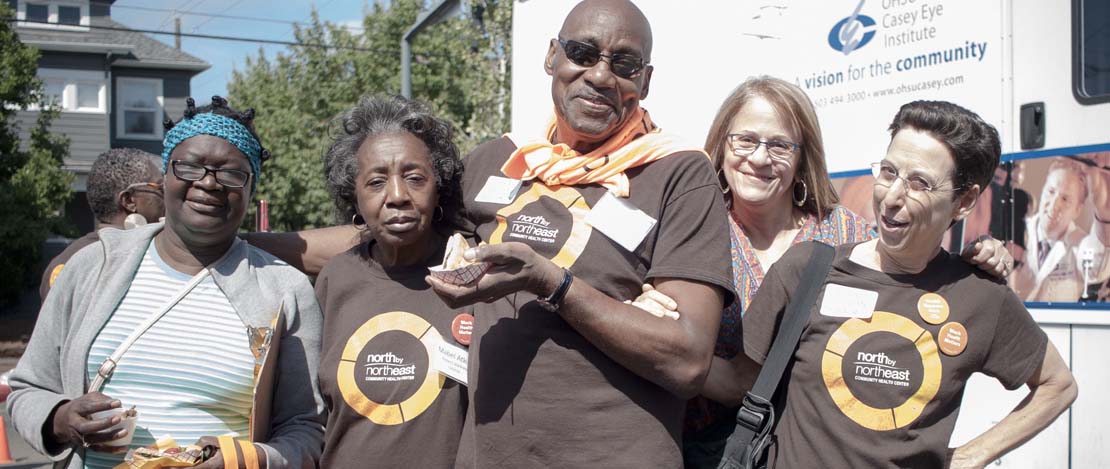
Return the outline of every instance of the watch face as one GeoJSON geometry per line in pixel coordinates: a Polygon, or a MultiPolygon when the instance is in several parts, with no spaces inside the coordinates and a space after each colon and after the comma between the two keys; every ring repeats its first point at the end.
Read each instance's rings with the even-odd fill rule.
{"type": "Polygon", "coordinates": [[[536,302],[545,310],[549,312],[554,313],[558,311],[559,305],[553,303],[544,298],[537,298],[536,302]]]}

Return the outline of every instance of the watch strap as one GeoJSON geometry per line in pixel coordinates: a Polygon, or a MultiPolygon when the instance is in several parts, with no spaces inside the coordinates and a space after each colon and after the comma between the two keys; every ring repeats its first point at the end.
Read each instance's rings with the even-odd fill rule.
{"type": "Polygon", "coordinates": [[[551,311],[557,311],[562,304],[565,297],[569,290],[574,278],[573,274],[568,269],[563,268],[563,278],[561,282],[551,294],[545,297],[538,297],[537,301],[551,311]]]}

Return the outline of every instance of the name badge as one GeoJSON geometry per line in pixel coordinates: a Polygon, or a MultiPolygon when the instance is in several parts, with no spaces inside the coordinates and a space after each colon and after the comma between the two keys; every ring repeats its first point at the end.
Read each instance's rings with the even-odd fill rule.
{"type": "Polygon", "coordinates": [[[521,187],[523,181],[519,180],[496,176],[490,176],[483,187],[475,197],[475,201],[505,205],[512,203],[515,199],[517,193],[521,187]]]}
{"type": "Polygon", "coordinates": [[[466,386],[468,378],[468,361],[469,355],[468,350],[442,340],[437,345],[436,355],[433,362],[436,369],[442,374],[466,386]]]}
{"type": "Polygon", "coordinates": [[[593,206],[584,221],[630,252],[635,250],[655,224],[656,220],[631,204],[628,200],[614,196],[607,191],[604,196],[593,206]]]}
{"type": "Polygon", "coordinates": [[[868,319],[872,317],[878,297],[878,292],[835,284],[828,284],[825,289],[819,314],[830,317],[868,319]]]}

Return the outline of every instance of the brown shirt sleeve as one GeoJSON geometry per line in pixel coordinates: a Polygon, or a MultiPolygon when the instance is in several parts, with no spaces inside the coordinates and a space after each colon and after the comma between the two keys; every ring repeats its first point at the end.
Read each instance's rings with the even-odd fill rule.
{"type": "Polygon", "coordinates": [[[730,240],[726,208],[713,172],[704,156],[700,154],[681,155],[689,160],[677,168],[672,191],[661,213],[657,224],[658,231],[648,278],[674,277],[698,281],[719,287],[725,294],[725,304],[729,304],[734,296],[731,278],[730,240]]]}
{"type": "Polygon", "coordinates": [[[789,292],[798,285],[788,285],[784,277],[785,272],[794,270],[792,264],[796,256],[790,256],[792,251],[798,251],[796,246],[790,250],[777,262],[773,264],[766,274],[747,310],[742,312],[742,334],[744,351],[755,362],[762,364],[773,343],[790,297],[789,292]]]}
{"type": "Polygon", "coordinates": [[[1009,390],[1013,390],[1026,383],[1036,369],[1042,364],[1048,341],[1047,335],[1034,320],[1019,298],[1009,288],[1000,288],[1003,292],[1004,298],[997,316],[997,321],[991,345],[988,351],[981,371],[985,374],[996,378],[1009,390]]]}
{"type": "Polygon", "coordinates": [[[40,304],[45,302],[47,296],[57,275],[62,271],[58,266],[63,266],[77,252],[84,247],[99,240],[98,234],[95,230],[70,243],[62,252],[51,260],[43,273],[39,288],[40,298],[40,304]]]}

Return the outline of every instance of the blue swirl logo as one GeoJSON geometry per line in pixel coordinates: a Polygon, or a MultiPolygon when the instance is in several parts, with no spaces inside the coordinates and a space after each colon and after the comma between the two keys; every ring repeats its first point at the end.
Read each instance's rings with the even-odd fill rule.
{"type": "Polygon", "coordinates": [[[859,13],[865,1],[861,0],[852,15],[844,18],[835,24],[829,32],[828,41],[830,47],[847,55],[853,51],[866,45],[872,40],[875,34],[875,19],[859,13]]]}

